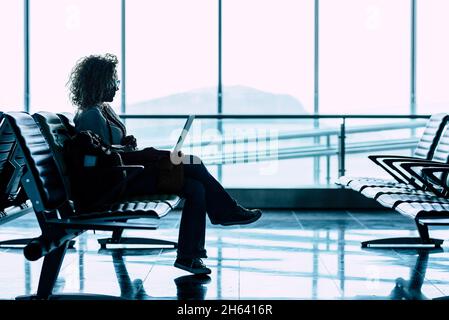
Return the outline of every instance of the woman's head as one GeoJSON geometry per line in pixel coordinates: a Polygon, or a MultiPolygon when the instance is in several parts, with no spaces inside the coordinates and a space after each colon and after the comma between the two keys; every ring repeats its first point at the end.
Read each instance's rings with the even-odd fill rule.
{"type": "Polygon", "coordinates": [[[77,62],[71,73],[69,81],[70,99],[74,105],[82,109],[97,105],[103,102],[112,102],[116,91],[118,88],[117,73],[116,68],[118,61],[117,57],[112,54],[106,54],[104,55],[93,55],[82,58],[77,62]]]}

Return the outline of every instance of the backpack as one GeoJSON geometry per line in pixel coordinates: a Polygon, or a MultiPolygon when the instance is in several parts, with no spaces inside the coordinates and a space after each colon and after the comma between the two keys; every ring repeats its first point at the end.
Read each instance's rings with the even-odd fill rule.
{"type": "Polygon", "coordinates": [[[102,140],[100,136],[87,129],[78,133],[65,141],[63,149],[64,160],[67,167],[75,210],[78,213],[84,213],[88,212],[108,209],[111,205],[119,200],[126,187],[126,172],[118,167],[123,165],[120,152],[109,146],[102,140]]]}

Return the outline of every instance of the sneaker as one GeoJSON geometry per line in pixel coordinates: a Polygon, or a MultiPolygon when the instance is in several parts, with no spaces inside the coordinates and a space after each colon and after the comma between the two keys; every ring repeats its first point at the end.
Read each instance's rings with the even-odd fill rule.
{"type": "Polygon", "coordinates": [[[210,274],[211,270],[205,266],[201,258],[183,259],[177,258],[174,264],[174,266],[183,270],[190,272],[194,274],[210,274]]]}
{"type": "Polygon", "coordinates": [[[226,220],[224,221],[213,221],[212,224],[220,224],[224,226],[239,225],[249,224],[254,222],[258,220],[261,216],[263,212],[259,209],[247,209],[239,205],[238,204],[236,211],[228,215],[226,220]]]}

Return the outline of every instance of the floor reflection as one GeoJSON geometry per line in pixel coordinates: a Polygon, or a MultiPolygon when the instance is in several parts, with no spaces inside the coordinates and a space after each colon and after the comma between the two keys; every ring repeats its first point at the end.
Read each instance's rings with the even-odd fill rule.
{"type": "Polygon", "coordinates": [[[180,300],[205,300],[207,291],[207,286],[205,286],[211,282],[211,277],[207,275],[187,275],[176,278],[174,281],[176,285],[177,289],[177,298],[180,300]]]}
{"type": "MultiPolygon", "coordinates": [[[[149,298],[143,286],[143,281],[140,279],[131,280],[123,258],[125,252],[122,250],[112,250],[112,257],[117,280],[119,284],[121,293],[119,297],[130,300],[140,300],[149,298]]],[[[152,254],[153,249],[146,253],[148,254],[152,254]]],[[[145,252],[141,252],[142,255],[145,252]]],[[[146,252],[147,250],[143,250],[146,252]]]]}
{"type": "MultiPolygon", "coordinates": [[[[416,232],[415,225],[393,213],[321,213],[293,211],[267,212],[263,218],[253,225],[229,228],[208,225],[207,234],[208,259],[204,261],[212,270],[211,276],[194,276],[172,266],[177,252],[172,249],[110,249],[100,250],[96,240],[105,234],[85,233],[77,239],[76,249],[68,252],[55,287],[54,293],[98,293],[132,300],[165,299],[195,300],[212,299],[367,299],[417,300],[436,299],[449,295],[449,281],[446,274],[449,269],[449,254],[446,241],[443,249],[421,250],[361,249],[360,241],[388,236],[413,236],[416,232]]],[[[30,262],[23,257],[23,251],[18,249],[1,249],[0,256],[3,268],[0,272],[0,299],[13,299],[17,296],[36,293],[42,261],[30,262]]],[[[176,238],[179,215],[172,215],[155,233],[163,238],[176,238]]],[[[14,236],[15,231],[33,234],[37,227],[30,223],[12,225],[14,221],[0,234],[0,239],[14,236]],[[27,225],[29,229],[24,232],[22,226],[27,225]]],[[[438,238],[449,239],[449,230],[439,229],[431,232],[438,238]]],[[[145,232],[133,231],[133,236],[145,236],[145,232]]]]}
{"type": "MultiPolygon", "coordinates": [[[[410,274],[408,280],[407,280],[402,277],[395,278],[395,285],[389,296],[381,297],[375,297],[375,299],[396,300],[426,300],[430,299],[423,294],[422,289],[424,282],[430,254],[444,252],[444,250],[440,248],[433,248],[435,249],[423,250],[403,250],[401,254],[416,255],[416,262],[410,269],[410,274]]],[[[373,299],[374,297],[366,297],[359,296],[358,299],[373,299]]]]}
{"type": "MultiPolygon", "coordinates": [[[[424,282],[430,251],[418,251],[418,255],[415,266],[412,269],[410,275],[410,279],[406,280],[400,277],[396,279],[396,284],[390,295],[390,299],[395,300],[422,300],[427,299],[423,294],[421,290],[424,282]]],[[[435,252],[443,252],[442,249],[432,251],[435,252]]]]}

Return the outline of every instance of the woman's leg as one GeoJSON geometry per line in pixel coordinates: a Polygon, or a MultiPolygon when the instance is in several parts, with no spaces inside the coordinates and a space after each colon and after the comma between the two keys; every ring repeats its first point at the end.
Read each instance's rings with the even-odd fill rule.
{"type": "Polygon", "coordinates": [[[222,186],[209,172],[199,157],[191,155],[185,155],[183,160],[185,177],[196,179],[202,183],[205,187],[206,207],[207,212],[212,221],[217,220],[221,220],[227,213],[235,211],[237,207],[237,203],[225,190],[222,186]]]}
{"type": "MultiPolygon", "coordinates": [[[[198,274],[207,274],[211,272],[202,262],[200,258],[207,258],[205,247],[206,209],[206,205],[205,188],[201,182],[192,178],[185,177],[183,189],[177,194],[185,199],[181,219],[179,231],[177,259],[175,262],[175,266],[190,272],[198,274]]],[[[137,177],[131,181],[128,185],[126,196],[145,195],[152,194],[157,192],[156,183],[156,177],[153,168],[145,167],[144,171],[137,177]]]]}
{"type": "Polygon", "coordinates": [[[261,216],[263,212],[259,209],[247,209],[237,204],[237,203],[225,190],[221,185],[209,172],[199,157],[191,155],[187,155],[183,158],[185,177],[190,177],[200,181],[205,186],[206,209],[210,219],[213,224],[219,224],[227,226],[242,224],[248,224],[257,221],[261,216]]]}
{"type": "Polygon", "coordinates": [[[190,178],[184,178],[184,185],[179,195],[185,199],[180,225],[178,243],[178,258],[182,259],[203,258],[207,258],[205,247],[206,212],[206,208],[205,189],[203,185],[200,181],[190,178]]]}

